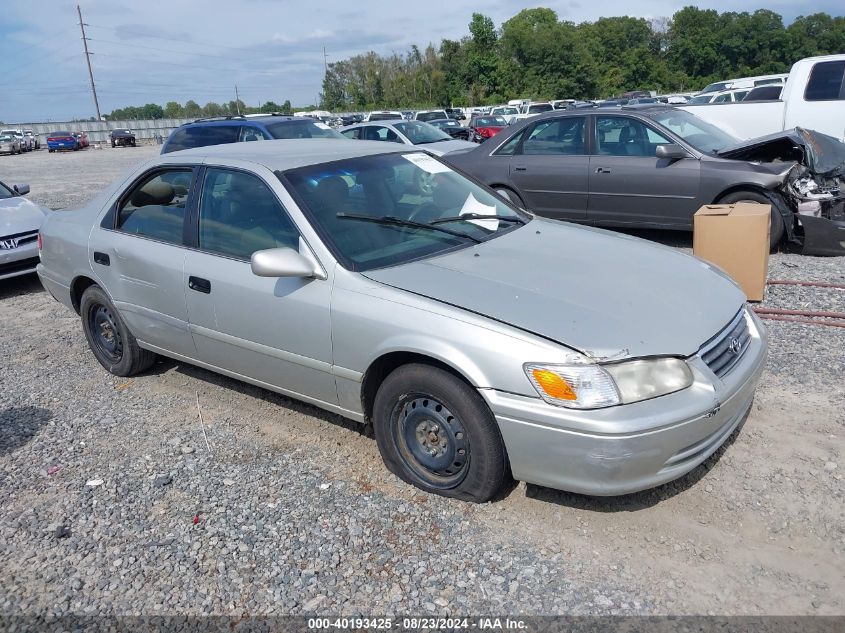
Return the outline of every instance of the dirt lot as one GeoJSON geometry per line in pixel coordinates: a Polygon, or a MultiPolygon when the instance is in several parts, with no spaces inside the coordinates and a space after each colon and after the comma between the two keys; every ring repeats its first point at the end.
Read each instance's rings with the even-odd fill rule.
{"type": "MultiPolygon", "coordinates": [[[[47,296],[33,277],[0,283],[2,343],[0,414],[0,613],[294,613],[320,611],[351,613],[466,613],[845,614],[845,509],[842,474],[845,445],[845,329],[770,322],[771,352],[756,402],[744,426],[717,455],[687,477],[655,490],[612,499],[591,498],[520,484],[495,503],[476,506],[425,495],[399,482],[382,467],[376,446],[355,424],[268,392],[164,359],[144,375],[126,381],[105,373],[87,350],[78,317],[47,296]],[[198,415],[198,399],[208,437],[208,448],[198,415]]],[[[157,147],[0,157],[0,181],[32,184],[32,198],[54,208],[86,200],[133,163],[156,154],[157,147]]],[[[779,253],[771,260],[770,277],[845,282],[845,258],[811,258],[779,253]]],[[[845,310],[845,291],[771,286],[764,306],[845,310]]],[[[688,235],[652,235],[687,250],[688,235]]]]}

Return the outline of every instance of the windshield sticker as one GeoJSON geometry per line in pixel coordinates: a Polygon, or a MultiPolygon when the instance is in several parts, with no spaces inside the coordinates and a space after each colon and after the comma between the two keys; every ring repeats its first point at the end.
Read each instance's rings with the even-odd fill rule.
{"type": "MultiPolygon", "coordinates": [[[[460,216],[469,214],[478,215],[497,215],[497,210],[495,206],[490,205],[486,205],[480,202],[473,196],[472,192],[470,192],[460,212],[460,216]]],[[[475,219],[467,221],[487,230],[494,231],[498,230],[499,224],[499,220],[493,219],[475,219]]]]}
{"type": "Polygon", "coordinates": [[[416,154],[402,154],[402,157],[430,174],[446,173],[452,171],[449,167],[439,162],[427,154],[418,153],[416,154]]]}

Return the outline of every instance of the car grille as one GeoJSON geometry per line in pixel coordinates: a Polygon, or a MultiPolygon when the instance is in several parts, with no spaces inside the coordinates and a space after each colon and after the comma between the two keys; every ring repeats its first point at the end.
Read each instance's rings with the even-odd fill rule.
{"type": "Polygon", "coordinates": [[[29,231],[21,233],[12,234],[4,236],[0,236],[0,250],[10,250],[37,241],[38,231],[35,231],[29,231]]]}
{"type": "Polygon", "coordinates": [[[711,370],[720,378],[726,375],[736,364],[745,352],[751,339],[748,323],[743,308],[731,322],[731,323],[712,339],[703,345],[698,354],[711,370]]]}

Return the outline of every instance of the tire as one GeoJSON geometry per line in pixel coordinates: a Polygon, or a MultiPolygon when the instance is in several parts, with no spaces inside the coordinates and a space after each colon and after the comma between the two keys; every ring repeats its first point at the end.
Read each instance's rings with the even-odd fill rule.
{"type": "Polygon", "coordinates": [[[511,478],[504,443],[494,418],[483,399],[472,387],[445,370],[425,364],[408,364],[400,367],[387,376],[377,392],[374,408],[373,423],[376,440],[382,457],[388,469],[404,481],[427,492],[477,503],[489,501],[511,478]]]}
{"type": "Polygon", "coordinates": [[[770,251],[775,251],[782,239],[784,232],[784,222],[782,217],[770,198],[763,194],[753,191],[737,191],[721,198],[716,202],[719,204],[748,203],[761,204],[767,204],[771,205],[770,251]]]}
{"type": "Polygon", "coordinates": [[[48,149],[48,153],[53,153],[54,151],[54,149],[48,149]]]}
{"type": "Polygon", "coordinates": [[[111,147],[114,148],[116,147],[116,145],[115,141],[111,141],[111,147]]]}
{"type": "Polygon", "coordinates": [[[118,376],[132,376],[149,368],[155,362],[156,354],[138,347],[137,341],[104,291],[98,286],[92,285],[83,293],[80,304],[83,329],[90,348],[98,362],[111,373],[118,376]]]}

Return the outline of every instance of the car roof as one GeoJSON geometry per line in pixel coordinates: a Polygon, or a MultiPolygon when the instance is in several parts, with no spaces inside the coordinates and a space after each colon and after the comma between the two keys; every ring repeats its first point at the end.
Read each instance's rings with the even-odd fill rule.
{"type": "Polygon", "coordinates": [[[265,124],[281,122],[315,120],[309,117],[295,117],[291,115],[271,115],[267,115],[258,117],[230,116],[224,117],[211,117],[207,119],[199,119],[184,124],[180,127],[203,126],[221,126],[251,124],[265,124]]]}
{"type": "Polygon", "coordinates": [[[162,155],[164,164],[182,161],[194,163],[199,158],[233,160],[250,162],[262,165],[274,171],[281,171],[339,160],[343,160],[365,156],[409,151],[409,146],[373,141],[356,141],[345,139],[319,138],[315,139],[285,139],[269,140],[258,143],[231,143],[186,149],[162,155]]]}

